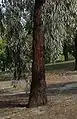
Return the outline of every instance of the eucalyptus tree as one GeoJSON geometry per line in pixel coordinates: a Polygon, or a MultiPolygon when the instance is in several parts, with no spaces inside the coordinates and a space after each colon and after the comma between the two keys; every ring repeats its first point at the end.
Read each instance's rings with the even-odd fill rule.
{"type": "Polygon", "coordinates": [[[44,36],[43,28],[42,19],[42,7],[45,2],[45,0],[35,0],[34,12],[33,21],[33,47],[32,45],[33,49],[33,56],[32,71],[32,78],[31,87],[30,94],[29,98],[28,107],[35,106],[45,105],[47,102],[46,89],[45,74],[45,62],[44,49],[45,51],[44,36]]]}
{"type": "Polygon", "coordinates": [[[46,46],[49,52],[48,53],[46,49],[46,54],[48,54],[51,58],[51,62],[53,59],[56,60],[60,54],[64,53],[65,59],[68,59],[65,57],[68,57],[68,52],[72,54],[74,54],[74,39],[76,32],[76,26],[77,22],[76,17],[77,19],[76,15],[77,17],[76,13],[77,9],[77,4],[76,0],[65,0],[67,1],[63,0],[64,1],[58,0],[53,1],[47,0],[46,1],[44,12],[44,20],[45,32],[46,46]],[[65,45],[65,44],[67,44],[66,48],[65,45]]]}
{"type": "Polygon", "coordinates": [[[6,41],[1,39],[0,40],[0,69],[1,71],[5,71],[5,70],[7,67],[7,59],[6,56],[7,58],[6,53],[6,41]]]}
{"type": "Polygon", "coordinates": [[[26,0],[25,1],[21,0],[17,1],[19,0],[13,1],[15,0],[3,0],[2,2],[2,6],[4,10],[5,9],[4,13],[4,17],[3,21],[5,29],[5,31],[4,35],[7,42],[8,57],[7,55],[7,57],[11,59],[9,59],[10,61],[10,68],[13,69],[14,69],[14,79],[15,79],[19,80],[21,77],[22,72],[25,72],[25,70],[29,70],[28,69],[26,64],[31,62],[31,45],[32,39],[28,34],[28,28],[25,27],[27,27],[27,23],[30,16],[28,11],[27,13],[26,2],[26,0]]]}

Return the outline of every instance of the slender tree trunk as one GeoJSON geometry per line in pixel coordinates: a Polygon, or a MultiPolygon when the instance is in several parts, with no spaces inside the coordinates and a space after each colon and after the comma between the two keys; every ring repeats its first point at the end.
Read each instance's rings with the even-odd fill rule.
{"type": "Polygon", "coordinates": [[[17,52],[17,63],[18,61],[17,66],[17,80],[20,80],[21,76],[21,63],[20,50],[20,46],[21,48],[20,44],[20,40],[18,45],[17,52]]]}
{"type": "Polygon", "coordinates": [[[17,78],[17,70],[16,63],[15,61],[14,73],[14,80],[18,79],[17,78]]]}
{"type": "Polygon", "coordinates": [[[42,0],[37,0],[35,1],[34,16],[34,21],[33,36],[33,57],[32,72],[32,80],[30,94],[29,98],[28,107],[32,107],[36,106],[45,105],[47,102],[46,89],[45,74],[45,62],[44,53],[45,49],[44,40],[44,35],[42,25],[41,10],[41,6],[42,8],[43,3],[39,3],[42,1],[43,2],[42,0]]]}
{"type": "Polygon", "coordinates": [[[76,33],[75,42],[75,70],[77,70],[77,35],[76,33]]]}
{"type": "Polygon", "coordinates": [[[2,71],[5,71],[5,62],[3,58],[3,64],[2,71]]]}
{"type": "Polygon", "coordinates": [[[65,61],[68,61],[68,48],[66,42],[64,42],[63,51],[63,53],[65,61]]]}
{"type": "Polygon", "coordinates": [[[66,62],[67,60],[68,62],[68,54],[67,52],[64,56],[66,62]]]}

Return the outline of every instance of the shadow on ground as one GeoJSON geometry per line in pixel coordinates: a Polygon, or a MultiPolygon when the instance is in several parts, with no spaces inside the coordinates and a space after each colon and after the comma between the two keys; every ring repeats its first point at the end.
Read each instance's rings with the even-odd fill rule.
{"type": "MultiPolygon", "coordinates": [[[[18,107],[22,107],[20,108],[25,107],[26,107],[27,103],[28,103],[29,95],[30,94],[26,95],[25,96],[25,92],[24,94],[8,95],[4,94],[6,95],[0,95],[0,108],[7,108],[18,107]]],[[[47,96],[55,96],[59,94],[62,95],[64,95],[77,94],[77,82],[68,82],[70,83],[66,82],[68,83],[61,83],[53,84],[49,84],[47,87],[47,96]]]]}
{"type": "Polygon", "coordinates": [[[67,95],[72,94],[77,94],[77,82],[68,82],[64,83],[60,83],[54,84],[49,84],[47,88],[47,95],[50,96],[60,94],[64,95],[65,93],[65,95],[69,94],[67,95]]]}
{"type": "Polygon", "coordinates": [[[17,107],[20,108],[18,107],[22,108],[27,106],[27,104],[14,104],[13,102],[13,104],[9,102],[8,103],[4,102],[0,102],[0,108],[13,108],[17,107]]]}
{"type": "Polygon", "coordinates": [[[28,100],[29,94],[25,95],[27,94],[24,93],[20,94],[11,94],[13,95],[8,94],[2,95],[1,93],[0,98],[0,108],[7,108],[10,107],[8,108],[17,107],[22,107],[20,108],[25,107],[26,107],[26,106],[28,102],[28,100]]]}

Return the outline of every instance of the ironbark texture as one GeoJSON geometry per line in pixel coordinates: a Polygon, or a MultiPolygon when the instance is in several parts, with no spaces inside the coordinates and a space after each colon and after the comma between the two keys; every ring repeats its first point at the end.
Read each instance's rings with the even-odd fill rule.
{"type": "Polygon", "coordinates": [[[76,33],[75,42],[75,70],[77,70],[77,35],[76,33]]]}
{"type": "Polygon", "coordinates": [[[44,0],[37,0],[35,1],[34,16],[34,21],[33,36],[33,56],[32,71],[32,78],[31,87],[30,94],[29,98],[28,107],[34,107],[42,105],[45,105],[47,102],[46,89],[45,74],[45,58],[44,54],[45,48],[44,39],[44,35],[42,23],[41,9],[43,4],[46,1],[44,0]]]}

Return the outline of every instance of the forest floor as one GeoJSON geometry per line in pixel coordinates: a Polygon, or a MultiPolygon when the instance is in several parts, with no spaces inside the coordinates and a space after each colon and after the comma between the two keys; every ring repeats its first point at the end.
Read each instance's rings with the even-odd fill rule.
{"type": "Polygon", "coordinates": [[[48,72],[46,74],[47,90],[47,94],[48,102],[46,106],[42,106],[37,108],[30,108],[30,109],[25,107],[28,101],[28,94],[29,93],[25,94],[25,85],[24,81],[22,81],[19,83],[17,88],[13,88],[10,81],[0,81],[0,119],[77,119],[77,71],[63,70],[54,70],[56,71],[48,72]],[[5,102],[4,104],[3,106],[3,102],[5,102]],[[15,103],[15,107],[14,105],[15,103]]]}

